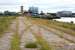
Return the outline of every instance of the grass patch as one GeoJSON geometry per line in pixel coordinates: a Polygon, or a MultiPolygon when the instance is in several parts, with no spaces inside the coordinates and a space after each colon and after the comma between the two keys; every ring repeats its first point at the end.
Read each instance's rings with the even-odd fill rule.
{"type": "Polygon", "coordinates": [[[50,48],[48,42],[41,36],[39,34],[39,36],[35,33],[32,34],[35,36],[35,37],[37,41],[36,41],[39,46],[45,50],[52,50],[53,47],[51,46],[50,48]]]}
{"type": "Polygon", "coordinates": [[[32,42],[28,43],[25,45],[25,48],[37,48],[38,47],[36,43],[30,43],[32,42]]]}
{"type": "Polygon", "coordinates": [[[0,17],[0,37],[3,35],[6,30],[8,30],[11,23],[13,19],[14,19],[16,18],[11,16],[7,16],[5,17],[0,17]]]}
{"type": "Polygon", "coordinates": [[[11,40],[11,46],[10,50],[20,50],[20,38],[18,34],[16,34],[18,33],[14,34],[12,39],[11,40]]]}
{"type": "Polygon", "coordinates": [[[11,46],[10,50],[21,50],[20,47],[20,36],[18,30],[19,32],[19,24],[18,17],[16,17],[16,30],[15,34],[14,34],[12,39],[11,40],[11,46]]]}
{"type": "MultiPolygon", "coordinates": [[[[52,20],[41,19],[35,18],[37,19],[32,18],[32,22],[33,24],[42,25],[52,28],[56,29],[65,33],[67,33],[71,35],[75,36],[75,30],[74,32],[75,26],[75,24],[70,23],[60,22],[52,20]],[[38,21],[38,22],[37,23],[37,21],[38,21]]],[[[61,32],[61,34],[62,34],[62,33],[61,32]]]]}
{"type": "MultiPolygon", "coordinates": [[[[34,30],[31,30],[32,33],[36,39],[36,43],[40,46],[38,47],[41,47],[41,49],[48,50],[52,50],[53,47],[49,45],[47,41],[44,39],[42,35],[39,35],[39,33],[34,33],[34,30]]],[[[31,17],[26,17],[31,23],[33,19],[29,18],[31,17]]],[[[36,17],[36,19],[37,19],[37,18],[36,17]]]]}
{"type": "Polygon", "coordinates": [[[53,24],[54,24],[58,26],[70,29],[75,31],[75,24],[72,23],[62,22],[51,20],[50,19],[50,23],[53,24]]]}

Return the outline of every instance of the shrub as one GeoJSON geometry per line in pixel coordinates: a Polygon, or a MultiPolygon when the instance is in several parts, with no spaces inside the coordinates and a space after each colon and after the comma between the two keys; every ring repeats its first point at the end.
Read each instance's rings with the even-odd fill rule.
{"type": "Polygon", "coordinates": [[[71,21],[72,24],[75,22],[71,21]]]}
{"type": "Polygon", "coordinates": [[[27,48],[37,48],[37,44],[35,43],[28,43],[24,46],[27,48]]]}

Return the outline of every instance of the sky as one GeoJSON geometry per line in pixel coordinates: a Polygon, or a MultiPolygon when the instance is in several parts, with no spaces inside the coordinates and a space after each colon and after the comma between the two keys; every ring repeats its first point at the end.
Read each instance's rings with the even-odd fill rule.
{"type": "Polygon", "coordinates": [[[75,0],[0,0],[0,11],[2,11],[2,12],[6,10],[19,12],[20,10],[20,6],[23,5],[24,6],[24,10],[28,10],[28,8],[32,6],[40,8],[39,9],[40,12],[41,10],[45,12],[51,12],[64,11],[70,11],[75,12],[75,0]]]}

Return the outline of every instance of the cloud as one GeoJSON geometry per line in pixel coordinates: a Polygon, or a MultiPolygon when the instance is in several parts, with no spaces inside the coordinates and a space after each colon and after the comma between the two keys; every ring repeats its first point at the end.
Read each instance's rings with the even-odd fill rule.
{"type": "Polygon", "coordinates": [[[0,0],[0,5],[9,5],[7,6],[12,5],[19,5],[19,4],[18,0],[0,0]]]}
{"type": "MultiPolygon", "coordinates": [[[[25,9],[28,9],[28,7],[30,7],[30,6],[36,6],[36,7],[39,7],[39,9],[44,11],[51,11],[52,12],[60,11],[60,10],[70,10],[70,11],[75,11],[74,7],[75,8],[75,0],[0,0],[0,8],[5,9],[5,8],[12,9],[12,8],[19,8],[19,6],[23,5],[25,9]],[[12,6],[12,8],[11,7],[12,6]],[[3,6],[4,6],[4,7],[3,6]]],[[[20,10],[18,9],[18,10],[20,10]]],[[[16,9],[17,10],[17,9],[16,9]]]]}

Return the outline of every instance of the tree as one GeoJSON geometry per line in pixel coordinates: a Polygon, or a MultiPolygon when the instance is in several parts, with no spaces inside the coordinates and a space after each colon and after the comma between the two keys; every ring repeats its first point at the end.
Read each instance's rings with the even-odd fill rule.
{"type": "Polygon", "coordinates": [[[9,15],[10,16],[18,15],[19,14],[15,12],[5,11],[4,10],[4,15],[7,16],[9,15]]]}
{"type": "Polygon", "coordinates": [[[4,11],[4,15],[10,15],[10,12],[8,11],[4,11]]]}
{"type": "Polygon", "coordinates": [[[4,15],[2,14],[4,13],[0,12],[0,16],[4,15]]]}
{"type": "Polygon", "coordinates": [[[41,11],[40,15],[44,15],[44,13],[45,12],[41,11]]]}

